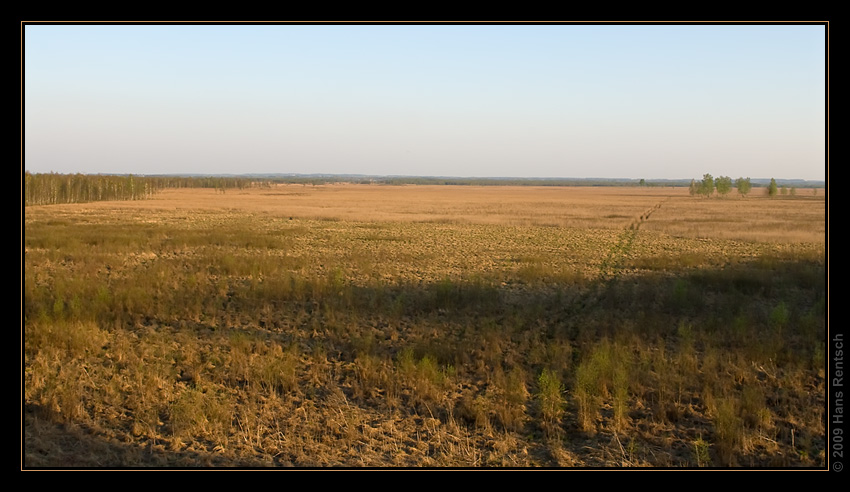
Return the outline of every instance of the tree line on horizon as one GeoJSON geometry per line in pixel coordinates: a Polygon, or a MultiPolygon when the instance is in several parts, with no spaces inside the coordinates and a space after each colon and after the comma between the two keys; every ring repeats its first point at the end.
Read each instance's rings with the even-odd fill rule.
{"type": "MultiPolygon", "coordinates": [[[[546,178],[469,178],[402,176],[378,177],[324,176],[275,176],[155,175],[121,175],[91,174],[31,173],[27,171],[24,175],[22,196],[25,206],[34,205],[81,203],[111,200],[138,200],[147,199],[166,188],[212,188],[223,193],[230,189],[242,189],[254,187],[268,187],[275,183],[314,185],[337,183],[400,185],[508,186],[633,186],[637,184],[634,180],[546,178]]],[[[641,179],[640,186],[652,185],[641,179]]]]}
{"type": "Polygon", "coordinates": [[[222,192],[228,189],[242,189],[255,186],[269,186],[272,180],[259,180],[254,178],[240,177],[198,176],[193,177],[179,176],[140,176],[131,174],[123,175],[36,173],[25,172],[23,186],[23,201],[25,206],[36,205],[80,203],[111,200],[146,200],[165,188],[213,188],[222,192]]]}
{"type": "MultiPolygon", "coordinates": [[[[733,187],[733,180],[727,176],[719,176],[715,178],[710,174],[706,173],[700,181],[692,179],[689,186],[689,192],[691,196],[702,196],[709,197],[716,191],[719,196],[723,197],[729,194],[733,187]]],[[[796,187],[793,186],[789,188],[784,185],[778,186],[775,179],[771,178],[769,183],[765,188],[765,194],[770,197],[778,195],[796,195],[796,187]]],[[[734,181],[734,187],[741,196],[745,197],[752,191],[753,185],[749,177],[745,178],[741,177],[734,181]]]]}
{"type": "MultiPolygon", "coordinates": [[[[710,174],[706,173],[703,177],[701,181],[691,180],[689,187],[689,192],[691,196],[701,195],[702,196],[711,196],[716,190],[719,196],[726,196],[731,192],[733,185],[732,177],[724,176],[719,176],[715,178],[710,174]]],[[[740,195],[744,197],[752,191],[752,184],[749,177],[745,178],[741,177],[734,181],[734,185],[740,195]]]]}
{"type": "Polygon", "coordinates": [[[160,183],[152,179],[131,175],[124,176],[44,173],[33,174],[26,172],[24,176],[23,191],[23,197],[24,205],[33,205],[79,203],[108,200],[135,200],[146,199],[161,189],[160,183]]]}
{"type": "MultiPolygon", "coordinates": [[[[148,175],[126,175],[38,173],[24,173],[22,196],[25,206],[34,205],[80,203],[109,200],[146,200],[165,188],[212,188],[223,193],[230,189],[242,189],[254,187],[268,187],[275,183],[314,185],[337,183],[408,185],[549,186],[682,186],[684,182],[670,181],[652,182],[644,179],[638,180],[545,178],[468,178],[399,176],[385,177],[319,176],[282,176],[148,175]]],[[[716,191],[718,195],[724,196],[731,192],[733,180],[726,176],[713,177],[706,173],[701,181],[692,179],[689,186],[691,196],[711,196],[716,191]]],[[[771,178],[770,184],[765,187],[767,196],[796,194],[796,187],[777,186],[775,179],[771,178]]],[[[749,177],[735,179],[734,186],[741,196],[747,196],[754,186],[749,177]]]]}
{"type": "MultiPolygon", "coordinates": [[[[702,196],[709,197],[716,191],[719,196],[723,197],[727,195],[731,192],[733,186],[733,182],[731,178],[727,176],[719,176],[715,178],[710,174],[706,173],[700,181],[692,179],[689,186],[689,192],[691,196],[702,196]]],[[[778,195],[789,195],[793,196],[797,194],[797,186],[778,185],[776,179],[771,177],[769,182],[765,187],[764,193],[769,197],[774,197],[778,195]]],[[[739,194],[743,197],[751,193],[753,186],[749,177],[745,178],[740,177],[734,181],[734,186],[739,194]]],[[[812,192],[817,195],[817,187],[813,187],[812,192]]]]}

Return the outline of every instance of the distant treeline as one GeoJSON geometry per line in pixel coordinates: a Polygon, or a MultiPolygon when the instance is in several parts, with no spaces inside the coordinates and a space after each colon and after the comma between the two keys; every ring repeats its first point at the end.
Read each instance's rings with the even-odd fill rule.
{"type": "Polygon", "coordinates": [[[306,184],[316,185],[338,183],[397,185],[439,185],[462,186],[687,186],[688,182],[684,180],[675,181],[667,180],[650,181],[625,179],[561,178],[526,178],[494,177],[451,177],[409,176],[374,176],[352,175],[264,175],[265,179],[275,183],[306,184]]]}
{"type": "MultiPolygon", "coordinates": [[[[580,186],[603,187],[628,187],[632,186],[649,187],[689,187],[689,180],[683,179],[627,179],[605,178],[497,178],[455,177],[405,177],[387,176],[385,177],[359,177],[355,178],[331,177],[321,178],[322,182],[340,182],[386,184],[451,185],[502,186],[580,186]]],[[[781,185],[803,187],[824,187],[824,182],[799,180],[776,180],[781,185]]],[[[764,179],[754,179],[750,181],[754,187],[768,186],[770,180],[764,179]]],[[[320,178],[300,178],[299,179],[315,181],[320,178]]],[[[299,178],[283,178],[285,180],[294,179],[290,182],[302,182],[294,180],[299,178]]]]}
{"type": "Polygon", "coordinates": [[[23,191],[24,205],[36,205],[78,203],[109,200],[140,200],[149,198],[159,191],[168,188],[215,188],[223,191],[231,188],[241,189],[254,186],[268,186],[273,180],[241,177],[198,176],[194,177],[172,176],[103,175],[40,173],[32,174],[27,171],[24,176],[23,191]]]}
{"type": "Polygon", "coordinates": [[[150,179],[154,179],[163,184],[162,188],[213,188],[221,190],[232,189],[242,189],[261,186],[268,186],[277,181],[273,179],[242,176],[169,176],[149,176],[150,179]]]}
{"type": "MultiPolygon", "coordinates": [[[[608,187],[688,187],[691,179],[641,179],[617,178],[566,178],[480,177],[410,176],[387,176],[318,174],[310,175],[284,174],[249,174],[239,176],[262,182],[313,185],[341,183],[366,184],[407,185],[498,186],[575,186],[608,187]]],[[[823,187],[825,183],[818,181],[794,180],[776,180],[780,185],[804,187],[823,187]]],[[[751,179],[753,187],[768,186],[769,179],[751,179]]]]}
{"type": "MultiPolygon", "coordinates": [[[[338,183],[401,185],[503,186],[688,186],[688,180],[648,180],[588,178],[530,178],[391,176],[339,175],[229,175],[225,176],[207,175],[104,175],[41,173],[32,174],[27,171],[24,176],[23,197],[25,205],[36,205],[86,202],[108,200],[134,200],[147,199],[165,188],[212,188],[224,192],[229,189],[242,189],[254,187],[266,187],[276,183],[315,185],[338,183]]],[[[800,187],[819,186],[824,184],[789,181],[800,187]]],[[[760,186],[759,180],[751,180],[754,187],[760,186]]]]}
{"type": "Polygon", "coordinates": [[[486,178],[464,177],[382,177],[384,178],[363,179],[359,182],[370,182],[394,185],[404,184],[423,185],[458,185],[481,186],[635,186],[639,182],[624,180],[605,180],[554,178],[486,178]]]}
{"type": "Polygon", "coordinates": [[[23,196],[25,205],[32,205],[77,203],[107,200],[136,200],[148,198],[162,188],[156,180],[132,175],[119,176],[107,175],[61,174],[52,173],[40,174],[33,174],[26,172],[24,177],[23,196]]]}

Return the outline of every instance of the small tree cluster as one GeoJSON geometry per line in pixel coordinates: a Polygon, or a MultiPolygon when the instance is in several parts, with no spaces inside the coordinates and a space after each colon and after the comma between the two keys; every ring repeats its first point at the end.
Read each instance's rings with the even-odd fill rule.
{"type": "Polygon", "coordinates": [[[698,182],[693,179],[690,184],[689,191],[692,196],[697,195],[702,195],[708,197],[713,193],[715,186],[715,181],[711,174],[705,174],[702,181],[698,182]]]}
{"type": "MultiPolygon", "coordinates": [[[[689,188],[689,192],[691,196],[700,195],[708,197],[712,195],[716,189],[718,196],[724,197],[732,191],[733,185],[733,181],[731,177],[727,176],[719,176],[715,178],[710,174],[705,174],[700,182],[692,179],[689,188]]],[[[734,185],[738,192],[742,197],[747,195],[752,190],[752,185],[749,177],[745,178],[741,177],[734,181],[734,185]]]]}

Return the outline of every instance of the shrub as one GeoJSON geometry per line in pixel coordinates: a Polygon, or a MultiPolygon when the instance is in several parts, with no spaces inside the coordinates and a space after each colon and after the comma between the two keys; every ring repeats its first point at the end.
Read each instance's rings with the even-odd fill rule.
{"type": "Polygon", "coordinates": [[[704,467],[710,464],[709,444],[701,436],[694,441],[693,442],[693,446],[694,458],[698,467],[704,467]]]}
{"type": "Polygon", "coordinates": [[[769,323],[771,327],[780,332],[788,323],[790,316],[790,312],[787,306],[784,302],[780,302],[770,313],[769,318],[769,323]]]}
{"type": "Polygon", "coordinates": [[[556,374],[552,371],[548,369],[544,369],[538,378],[538,397],[540,402],[541,412],[544,428],[547,434],[551,434],[556,433],[564,412],[565,401],[563,395],[564,391],[564,387],[556,374]]]}
{"type": "Polygon", "coordinates": [[[506,430],[520,431],[525,421],[525,407],[528,396],[528,391],[526,387],[524,371],[520,367],[515,367],[506,375],[503,384],[503,392],[499,405],[496,406],[496,415],[506,430]]]}
{"type": "MultiPolygon", "coordinates": [[[[575,392],[578,408],[579,426],[586,431],[594,431],[602,399],[610,396],[609,390],[614,384],[615,373],[614,352],[610,343],[607,339],[603,339],[579,365],[576,369],[575,392]]],[[[617,375],[619,387],[619,396],[625,398],[627,391],[623,393],[623,388],[627,388],[627,379],[624,374],[617,375]]]]}
{"type": "Polygon", "coordinates": [[[733,466],[735,462],[735,455],[741,448],[743,444],[743,434],[744,430],[743,423],[739,415],[739,406],[738,401],[730,398],[724,398],[717,403],[714,425],[717,438],[717,448],[719,456],[725,465],[729,466],[733,466]]]}
{"type": "Polygon", "coordinates": [[[625,360],[621,360],[614,366],[613,379],[613,390],[614,424],[616,428],[622,430],[627,426],[628,420],[629,380],[628,369],[628,365],[625,360]]]}
{"type": "Polygon", "coordinates": [[[411,348],[406,348],[399,353],[398,360],[398,370],[403,382],[410,390],[411,401],[415,406],[421,404],[425,406],[427,410],[433,413],[432,403],[441,403],[444,399],[444,390],[455,370],[450,366],[441,368],[434,357],[430,355],[426,355],[417,361],[411,348]]]}

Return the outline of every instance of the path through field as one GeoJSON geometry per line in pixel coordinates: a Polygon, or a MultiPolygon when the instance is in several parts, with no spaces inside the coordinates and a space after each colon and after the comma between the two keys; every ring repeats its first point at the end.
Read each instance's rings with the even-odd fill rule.
{"type": "Polygon", "coordinates": [[[600,266],[600,278],[609,280],[615,278],[620,274],[623,262],[631,251],[634,240],[641,226],[649,220],[650,216],[664,204],[669,198],[657,203],[643,212],[624,228],[617,241],[609,250],[605,258],[600,266]]]}

